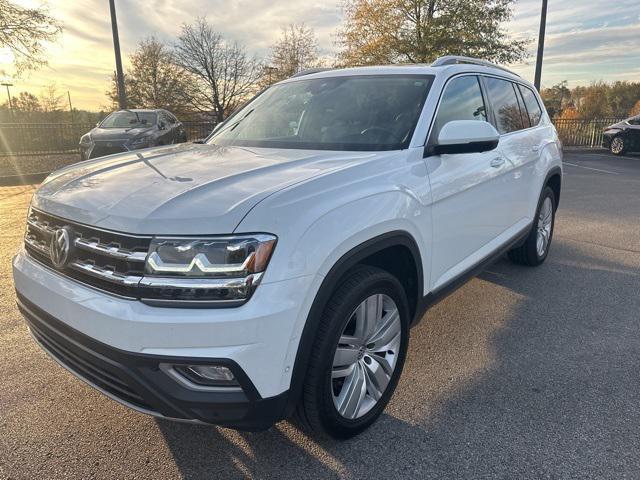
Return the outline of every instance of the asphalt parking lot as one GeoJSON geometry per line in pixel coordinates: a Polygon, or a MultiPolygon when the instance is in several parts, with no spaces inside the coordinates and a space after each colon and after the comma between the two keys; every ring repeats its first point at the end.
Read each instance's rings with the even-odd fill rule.
{"type": "Polygon", "coordinates": [[[26,210],[33,187],[0,187],[0,283],[0,478],[23,478],[247,478],[501,478],[640,478],[640,155],[617,158],[598,152],[565,153],[565,176],[552,249],[546,263],[537,270],[516,266],[503,259],[428,312],[412,333],[408,360],[396,394],[380,421],[360,437],[346,442],[316,441],[285,421],[263,433],[244,433],[219,428],[171,423],[134,413],[93,391],[50,360],[32,341],[16,308],[9,261],[21,242],[26,210]]]}

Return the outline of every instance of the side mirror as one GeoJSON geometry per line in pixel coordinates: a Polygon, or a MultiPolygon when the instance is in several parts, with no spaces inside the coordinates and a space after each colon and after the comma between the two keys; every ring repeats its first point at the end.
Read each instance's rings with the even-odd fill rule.
{"type": "Polygon", "coordinates": [[[485,121],[467,120],[455,120],[447,123],[443,126],[439,133],[436,143],[430,147],[430,154],[451,154],[478,153],[492,150],[497,147],[499,140],[499,133],[491,124],[485,121]]]}
{"type": "Polygon", "coordinates": [[[165,130],[166,128],[166,126],[164,122],[159,122],[158,125],[159,130],[165,130]]]}

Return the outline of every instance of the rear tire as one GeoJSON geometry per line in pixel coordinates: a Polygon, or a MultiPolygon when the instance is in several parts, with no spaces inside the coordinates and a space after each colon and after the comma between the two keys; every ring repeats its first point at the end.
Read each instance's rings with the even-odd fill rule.
{"type": "Polygon", "coordinates": [[[325,308],[312,349],[302,395],[295,414],[296,418],[303,428],[313,433],[342,439],[354,436],[366,429],[381,415],[396,388],[404,363],[408,344],[409,310],[405,293],[399,281],[391,274],[378,268],[366,266],[356,266],[338,285],[325,308]]]}
{"type": "Polygon", "coordinates": [[[508,253],[509,258],[515,263],[528,266],[537,266],[543,263],[548,255],[552,239],[555,221],[556,201],[554,191],[547,185],[543,191],[536,211],[535,220],[530,232],[522,245],[511,250],[508,253]]]}

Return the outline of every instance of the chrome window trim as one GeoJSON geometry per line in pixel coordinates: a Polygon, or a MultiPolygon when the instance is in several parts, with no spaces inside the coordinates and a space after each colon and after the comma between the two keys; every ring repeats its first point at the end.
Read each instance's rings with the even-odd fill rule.
{"type": "MultiPolygon", "coordinates": [[[[424,143],[418,147],[426,147],[429,143],[433,128],[435,124],[435,119],[439,111],[441,105],[442,97],[449,83],[454,79],[464,76],[489,77],[493,77],[526,87],[532,90],[537,101],[541,107],[542,111],[541,118],[537,125],[518,130],[511,132],[500,134],[501,138],[506,136],[520,133],[538,128],[548,127],[549,123],[544,121],[544,118],[548,116],[544,104],[541,100],[537,91],[529,86],[525,83],[509,77],[491,73],[468,71],[454,74],[447,78],[439,93],[438,101],[435,107],[434,112],[430,119],[430,123],[424,143]]],[[[482,85],[481,88],[486,108],[490,105],[490,101],[485,96],[486,94],[482,85]]]]}

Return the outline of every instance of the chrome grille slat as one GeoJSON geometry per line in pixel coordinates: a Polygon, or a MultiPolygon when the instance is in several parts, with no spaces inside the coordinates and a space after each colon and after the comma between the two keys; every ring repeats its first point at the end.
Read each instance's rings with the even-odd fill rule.
{"type": "Polygon", "coordinates": [[[25,243],[39,252],[43,255],[49,256],[50,254],[49,248],[44,244],[36,239],[28,235],[25,238],[25,243]]]}
{"type": "Polygon", "coordinates": [[[133,252],[116,247],[111,247],[97,242],[93,242],[82,238],[76,238],[74,242],[75,246],[84,250],[105,255],[112,258],[133,262],[140,262],[144,263],[146,258],[147,252],[133,252]]]}
{"type": "Polygon", "coordinates": [[[139,284],[142,276],[132,275],[123,275],[113,271],[97,267],[89,263],[84,263],[77,261],[69,263],[69,267],[70,267],[94,277],[97,278],[124,286],[135,287],[139,284]]]}
{"type": "Polygon", "coordinates": [[[31,227],[43,233],[48,236],[52,235],[54,231],[49,225],[31,218],[27,219],[27,224],[31,227]]]}
{"type": "Polygon", "coordinates": [[[105,230],[77,223],[48,214],[32,208],[29,214],[25,239],[25,250],[37,260],[53,270],[88,286],[124,297],[138,298],[138,285],[144,273],[144,265],[151,237],[126,234],[105,230]],[[68,262],[61,268],[56,268],[51,260],[50,241],[56,230],[63,227],[70,229],[73,247],[70,251],[68,262]]]}

